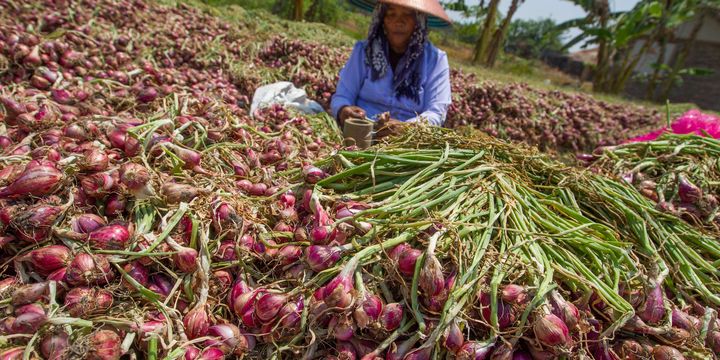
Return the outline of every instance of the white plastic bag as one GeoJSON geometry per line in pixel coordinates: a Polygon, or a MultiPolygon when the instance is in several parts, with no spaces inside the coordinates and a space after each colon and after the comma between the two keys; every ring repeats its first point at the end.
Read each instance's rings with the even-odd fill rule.
{"type": "Polygon", "coordinates": [[[304,90],[296,88],[291,82],[279,82],[263,86],[257,89],[254,94],[251,106],[251,116],[258,109],[264,108],[274,104],[279,104],[290,108],[294,108],[306,114],[315,114],[325,111],[320,104],[307,98],[307,95],[304,90]]]}

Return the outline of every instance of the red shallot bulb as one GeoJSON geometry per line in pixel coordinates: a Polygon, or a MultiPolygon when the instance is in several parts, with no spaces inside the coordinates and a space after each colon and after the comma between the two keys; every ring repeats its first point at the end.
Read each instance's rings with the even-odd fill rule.
{"type": "Polygon", "coordinates": [[[389,254],[390,258],[398,264],[397,266],[398,270],[402,275],[409,276],[413,276],[415,269],[415,265],[418,258],[422,255],[422,251],[413,248],[408,245],[404,244],[400,244],[391,250],[389,254]]]}
{"type": "Polygon", "coordinates": [[[72,230],[78,233],[85,234],[92,232],[106,225],[106,221],[98,215],[87,213],[89,214],[82,214],[73,219],[71,223],[72,230]]]}
{"type": "Polygon", "coordinates": [[[333,316],[329,326],[330,332],[338,341],[348,341],[353,338],[355,329],[354,323],[350,317],[343,315],[333,316]]]}
{"type": "Polygon", "coordinates": [[[133,192],[140,190],[146,186],[150,179],[149,171],[143,166],[139,164],[133,163],[126,163],[121,166],[119,174],[120,178],[120,182],[133,192]]]}
{"type": "Polygon", "coordinates": [[[358,327],[361,329],[368,327],[372,323],[377,322],[381,317],[383,310],[383,304],[381,299],[376,295],[368,293],[365,293],[363,297],[359,301],[355,310],[353,316],[358,327]]]}
{"type": "Polygon", "coordinates": [[[59,331],[55,333],[47,333],[41,342],[40,348],[41,352],[45,359],[50,360],[61,360],[67,358],[67,352],[70,347],[69,338],[66,332],[62,331],[59,331]]]}
{"type": "Polygon", "coordinates": [[[546,314],[537,320],[534,325],[533,329],[536,339],[544,345],[549,347],[562,346],[566,346],[572,341],[567,326],[560,318],[553,314],[546,314]]]}
{"type": "Polygon", "coordinates": [[[493,344],[488,345],[473,341],[466,341],[461,347],[458,351],[456,355],[458,360],[482,360],[489,359],[491,354],[493,350],[493,344]]]}
{"type": "Polygon", "coordinates": [[[130,238],[130,233],[127,227],[119,224],[115,224],[102,227],[91,232],[88,239],[91,247],[95,249],[110,250],[123,250],[125,249],[130,238]]]}
{"type": "Polygon", "coordinates": [[[432,254],[427,254],[419,276],[419,285],[426,297],[434,297],[441,294],[445,289],[445,280],[442,266],[437,258],[432,254]]]}
{"type": "MultiPolygon", "coordinates": [[[[123,270],[133,279],[143,286],[147,287],[149,283],[149,270],[143,265],[141,261],[137,260],[132,262],[128,263],[123,266],[123,270]]],[[[123,277],[123,282],[128,289],[135,290],[134,286],[128,283],[123,277]]]]}
{"type": "Polygon", "coordinates": [[[77,287],[70,290],[66,295],[64,305],[72,317],[85,317],[93,314],[104,313],[112,306],[113,300],[113,296],[109,291],[102,289],[82,287],[77,287]]]}
{"type": "Polygon", "coordinates": [[[119,359],[122,354],[121,345],[121,338],[117,333],[111,330],[106,330],[99,330],[93,333],[90,337],[89,347],[86,354],[86,359],[99,360],[119,359]]]}
{"type": "Polygon", "coordinates": [[[644,321],[649,324],[659,324],[665,315],[664,300],[664,291],[661,284],[655,284],[655,286],[651,286],[650,290],[646,292],[646,299],[644,305],[638,312],[638,316],[644,321]]]}
{"type": "Polygon", "coordinates": [[[209,320],[207,312],[205,306],[198,306],[186,314],[183,320],[183,324],[185,328],[185,332],[189,339],[195,339],[199,337],[206,336],[208,332],[209,326],[209,320]]]}
{"type": "Polygon", "coordinates": [[[48,284],[45,282],[39,282],[41,283],[36,283],[21,285],[15,288],[11,298],[11,303],[16,306],[20,305],[29,304],[38,301],[44,297],[48,295],[48,284]]]}
{"type": "Polygon", "coordinates": [[[216,338],[218,340],[209,340],[206,342],[206,346],[212,346],[216,347],[226,354],[232,354],[238,356],[244,355],[249,349],[249,344],[245,335],[241,333],[240,329],[236,326],[232,324],[227,323],[225,324],[219,324],[209,327],[208,332],[208,336],[216,338]]]}
{"type": "Polygon", "coordinates": [[[175,264],[180,271],[187,273],[192,273],[197,269],[197,265],[198,253],[195,249],[187,247],[180,246],[177,250],[176,248],[177,253],[173,255],[173,257],[175,264]]]}
{"type": "Polygon", "coordinates": [[[47,165],[32,166],[28,165],[18,178],[9,185],[4,188],[0,189],[0,198],[8,197],[13,198],[21,197],[29,195],[36,196],[43,196],[52,193],[58,186],[63,176],[62,173],[53,166],[47,165]]]}
{"type": "Polygon", "coordinates": [[[403,308],[401,304],[397,303],[392,303],[386,305],[383,309],[382,313],[380,317],[380,323],[383,329],[387,331],[392,331],[396,329],[400,326],[403,316],[403,308]]]}
{"type": "Polygon", "coordinates": [[[265,293],[257,299],[255,306],[255,314],[261,321],[266,322],[273,320],[283,306],[287,301],[287,297],[284,294],[265,293]]]}
{"type": "Polygon", "coordinates": [[[578,324],[580,320],[580,315],[579,311],[575,305],[571,302],[567,301],[556,291],[552,291],[550,294],[550,299],[551,309],[552,313],[559,317],[566,324],[569,329],[574,329],[578,324]]]}
{"type": "Polygon", "coordinates": [[[528,297],[527,290],[523,286],[512,284],[508,284],[503,287],[501,292],[501,296],[502,300],[512,304],[525,304],[529,300],[528,297]]]}
{"type": "Polygon", "coordinates": [[[452,321],[446,329],[443,336],[444,339],[442,344],[449,350],[454,353],[459,352],[463,345],[464,341],[463,333],[462,332],[456,321],[452,321]]]}
{"type": "Polygon", "coordinates": [[[683,354],[680,351],[673,347],[667,346],[659,345],[654,348],[652,352],[652,356],[654,360],[684,360],[685,358],[683,354]]]}
{"type": "Polygon", "coordinates": [[[92,255],[85,253],[78,253],[67,267],[65,281],[72,286],[87,285],[104,285],[114,279],[114,273],[112,267],[105,256],[100,254],[92,255]]]}
{"type": "Polygon", "coordinates": [[[71,255],[70,249],[62,245],[51,245],[33,250],[29,252],[20,259],[30,262],[35,270],[42,274],[48,274],[66,266],[71,255]]]}

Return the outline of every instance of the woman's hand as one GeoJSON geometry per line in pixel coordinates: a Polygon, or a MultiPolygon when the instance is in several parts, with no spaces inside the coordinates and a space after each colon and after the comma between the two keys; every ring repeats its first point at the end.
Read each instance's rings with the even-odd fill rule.
{"type": "Polygon", "coordinates": [[[380,116],[376,126],[378,129],[376,133],[376,138],[381,138],[392,135],[397,135],[401,133],[406,124],[396,119],[390,118],[389,113],[385,113],[380,116]]]}
{"type": "Polygon", "coordinates": [[[343,126],[346,119],[351,118],[357,118],[364,119],[366,116],[366,112],[362,108],[355,106],[346,106],[341,109],[339,113],[338,120],[340,122],[340,126],[343,126]]]}

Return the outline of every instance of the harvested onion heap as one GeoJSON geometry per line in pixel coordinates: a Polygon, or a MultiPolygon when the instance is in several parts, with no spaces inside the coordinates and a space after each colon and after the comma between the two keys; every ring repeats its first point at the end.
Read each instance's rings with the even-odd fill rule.
{"type": "MultiPolygon", "coordinates": [[[[188,86],[199,97],[214,94],[228,104],[246,106],[258,86],[277,81],[290,81],[306,90],[308,96],[328,109],[339,71],[350,54],[352,41],[346,38],[346,46],[333,48],[311,40],[280,37],[273,34],[291,32],[297,24],[265,22],[233,7],[225,7],[220,10],[233,18],[233,24],[225,23],[212,16],[185,5],[172,8],[139,1],[87,0],[66,5],[64,1],[41,8],[4,6],[0,26],[4,38],[0,38],[0,74],[3,82],[29,81],[32,87],[47,90],[58,80],[57,67],[64,78],[77,77],[109,80],[82,86],[64,86],[55,93],[60,102],[70,101],[103,91],[117,96],[106,96],[101,103],[91,98],[87,100],[97,109],[105,107],[105,115],[111,115],[115,106],[124,107],[126,95],[131,94],[143,102],[172,93],[177,86],[188,86]],[[37,32],[19,31],[26,24],[39,24],[40,35],[54,33],[60,37],[52,41],[43,41],[37,32]],[[8,66],[15,62],[23,67],[8,66]]],[[[657,112],[640,107],[605,103],[586,95],[536,89],[521,83],[503,85],[490,82],[478,83],[476,77],[452,70],[453,103],[448,112],[447,128],[471,125],[500,138],[523,142],[553,151],[589,151],[600,145],[613,144],[627,137],[627,132],[658,124],[661,120],[657,112]]],[[[327,41],[327,30],[309,27],[309,31],[300,34],[327,41]]],[[[67,117],[79,115],[65,110],[62,114],[67,117]]]]}
{"type": "Polygon", "coordinates": [[[688,135],[665,134],[655,141],[631,143],[598,149],[597,155],[584,155],[579,157],[591,167],[622,179],[632,185],[649,199],[657,203],[658,210],[679,216],[691,223],[720,233],[720,222],[718,197],[720,193],[720,164],[718,160],[720,153],[720,141],[712,138],[688,135]]]}
{"type": "Polygon", "coordinates": [[[659,112],[639,106],[608,103],[588,95],[560,91],[538,89],[522,83],[503,84],[490,81],[485,81],[479,84],[474,75],[463,74],[459,71],[451,71],[453,102],[449,108],[446,126],[452,128],[469,125],[497,137],[536,146],[543,150],[565,152],[591,151],[598,146],[615,144],[628,138],[628,133],[640,132],[645,128],[658,126],[662,120],[659,112]]]}

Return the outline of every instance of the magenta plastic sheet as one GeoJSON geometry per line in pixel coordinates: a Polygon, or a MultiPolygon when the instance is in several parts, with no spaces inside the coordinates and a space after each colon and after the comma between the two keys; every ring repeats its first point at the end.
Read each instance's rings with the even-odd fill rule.
{"type": "Polygon", "coordinates": [[[713,115],[703,113],[696,108],[687,112],[677,119],[671,124],[670,129],[664,127],[660,129],[625,141],[625,143],[650,141],[654,140],[664,133],[670,131],[676,134],[694,134],[702,136],[709,135],[716,139],[720,138],[720,117],[713,115]]]}

